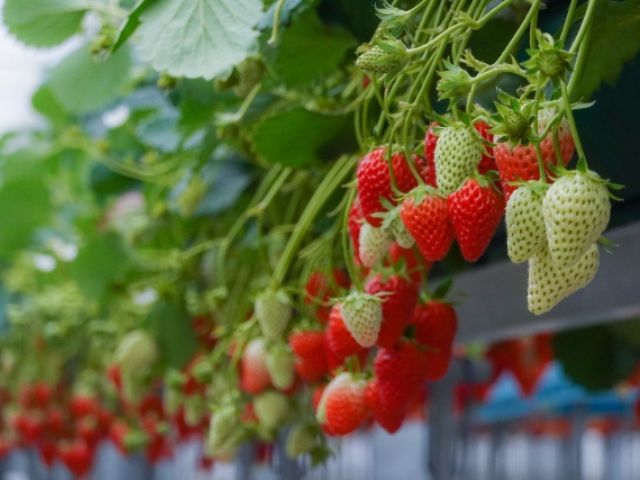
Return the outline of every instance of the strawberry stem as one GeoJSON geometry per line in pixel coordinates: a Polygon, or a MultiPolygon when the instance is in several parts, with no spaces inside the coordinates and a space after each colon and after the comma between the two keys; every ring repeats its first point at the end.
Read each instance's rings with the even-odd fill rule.
{"type": "Polygon", "coordinates": [[[578,155],[578,169],[584,169],[588,168],[586,158],[580,138],[576,125],[572,110],[567,87],[566,83],[563,79],[560,84],[565,112],[570,131],[573,137],[578,155]]]}

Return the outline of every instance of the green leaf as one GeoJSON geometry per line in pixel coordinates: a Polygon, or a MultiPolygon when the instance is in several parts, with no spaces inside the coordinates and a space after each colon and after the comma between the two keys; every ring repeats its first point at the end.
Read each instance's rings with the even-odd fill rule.
{"type": "Polygon", "coordinates": [[[35,153],[24,149],[9,156],[3,157],[0,171],[3,180],[0,189],[0,210],[6,213],[0,227],[0,257],[7,258],[19,249],[28,247],[33,235],[37,228],[46,224],[52,216],[52,206],[49,192],[44,180],[44,168],[35,153]]]}
{"type": "Polygon", "coordinates": [[[178,120],[178,114],[172,111],[166,111],[159,115],[151,118],[139,124],[137,129],[137,133],[141,141],[147,145],[153,147],[162,152],[173,152],[178,148],[181,138],[177,130],[178,120]]]}
{"type": "Polygon", "coordinates": [[[32,104],[34,109],[49,119],[53,124],[63,124],[69,119],[69,115],[55,95],[50,87],[45,84],[40,87],[34,94],[32,98],[32,104]]]}
{"type": "Polygon", "coordinates": [[[277,163],[288,166],[297,167],[308,167],[331,155],[323,155],[331,142],[342,133],[349,123],[348,117],[342,116],[330,116],[312,112],[299,107],[291,110],[282,111],[266,116],[256,125],[251,138],[253,149],[258,157],[265,162],[273,164],[277,163]]]}
{"type": "Polygon", "coordinates": [[[21,41],[29,45],[41,47],[53,46],[59,44],[79,31],[86,9],[86,2],[82,0],[6,0],[3,11],[4,21],[11,33],[21,41]]]}
{"type": "Polygon", "coordinates": [[[112,48],[112,52],[117,51],[131,36],[136,30],[140,24],[140,15],[157,0],[140,0],[130,13],[125,23],[119,33],[112,48]]]}
{"type": "Polygon", "coordinates": [[[280,78],[288,87],[295,88],[304,86],[315,80],[324,79],[336,70],[345,57],[346,52],[355,46],[355,39],[343,29],[325,26],[313,10],[308,10],[291,24],[288,29],[282,31],[281,41],[276,49],[266,44],[263,49],[263,54],[274,74],[280,78]]]}
{"type": "Polygon", "coordinates": [[[138,28],[140,57],[151,64],[156,70],[180,77],[194,78],[201,77],[208,79],[225,75],[246,57],[258,34],[253,28],[261,15],[261,2],[257,0],[165,0],[154,3],[140,15],[141,24],[138,28]]]}
{"type": "Polygon", "coordinates": [[[592,95],[603,82],[609,85],[615,84],[621,73],[624,64],[634,58],[640,50],[640,3],[636,0],[617,1],[607,0],[602,0],[597,4],[591,29],[591,33],[588,44],[581,48],[587,48],[584,67],[579,80],[571,92],[572,100],[589,99],[592,95]]]}
{"type": "Polygon", "coordinates": [[[122,92],[128,81],[128,76],[131,65],[131,57],[128,49],[122,49],[103,61],[97,61],[90,54],[89,47],[85,45],[72,53],[53,69],[47,83],[49,87],[63,106],[71,113],[85,113],[103,106],[122,92]]]}
{"type": "Polygon", "coordinates": [[[121,239],[117,234],[113,233],[106,234],[102,233],[88,240],[86,244],[81,247],[76,258],[69,266],[69,273],[83,293],[92,299],[103,300],[114,281],[124,273],[129,258],[121,239]]]}
{"type": "Polygon", "coordinates": [[[161,357],[166,367],[182,369],[193,356],[197,347],[197,341],[190,322],[190,318],[187,312],[179,305],[168,300],[159,300],[150,313],[146,321],[150,328],[154,331],[161,350],[161,357]]]}

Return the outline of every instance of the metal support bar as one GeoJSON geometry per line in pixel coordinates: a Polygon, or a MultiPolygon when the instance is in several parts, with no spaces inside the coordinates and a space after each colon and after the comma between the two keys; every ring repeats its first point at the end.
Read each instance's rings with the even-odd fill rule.
{"type": "Polygon", "coordinates": [[[460,320],[460,328],[457,341],[463,343],[480,340],[494,340],[531,334],[540,332],[565,330],[598,323],[622,321],[640,317],[640,288],[637,283],[640,276],[640,221],[606,233],[607,238],[617,245],[610,254],[602,250],[599,271],[590,285],[566,299],[551,311],[541,316],[535,316],[527,311],[527,265],[505,262],[469,271],[456,277],[455,290],[465,294],[465,301],[457,307],[460,320]]]}
{"type": "Polygon", "coordinates": [[[252,442],[248,442],[241,445],[236,455],[235,466],[236,464],[236,480],[252,480],[252,469],[255,457],[255,444],[252,442]]]}

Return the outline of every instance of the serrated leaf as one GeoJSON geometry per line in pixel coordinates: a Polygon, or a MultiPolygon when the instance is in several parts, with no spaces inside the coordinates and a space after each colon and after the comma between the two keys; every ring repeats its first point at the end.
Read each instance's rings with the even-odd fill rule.
{"type": "Polygon", "coordinates": [[[265,162],[295,167],[307,167],[320,161],[323,148],[342,132],[348,124],[348,117],[323,115],[300,108],[296,108],[291,110],[283,111],[265,117],[256,125],[251,138],[251,143],[256,154],[265,162]]]}
{"type": "Polygon", "coordinates": [[[166,0],[156,2],[140,15],[141,24],[138,28],[139,52],[142,59],[152,65],[156,70],[180,77],[195,78],[202,77],[209,79],[227,74],[233,66],[245,59],[257,36],[254,27],[261,15],[261,2],[257,0],[166,0]]]}
{"type": "Polygon", "coordinates": [[[128,76],[131,65],[131,57],[128,49],[122,49],[105,60],[100,61],[93,58],[87,45],[85,45],[73,52],[58,64],[51,73],[47,84],[63,106],[71,113],[85,113],[97,109],[119,95],[123,90],[128,81],[128,76]]]}
{"type": "Polygon", "coordinates": [[[267,45],[263,48],[263,55],[274,74],[290,87],[295,88],[304,86],[315,80],[325,78],[336,70],[345,57],[346,52],[355,45],[355,39],[343,29],[325,26],[313,10],[308,10],[293,22],[289,29],[283,30],[277,49],[267,45]]]}
{"type": "Polygon", "coordinates": [[[119,32],[111,51],[114,52],[121,48],[136,30],[140,24],[140,15],[157,0],[140,0],[129,14],[125,23],[119,32]]]}
{"type": "Polygon", "coordinates": [[[636,0],[615,1],[609,0],[601,0],[597,4],[586,53],[584,68],[580,75],[580,79],[570,93],[573,100],[588,99],[603,82],[613,86],[619,77],[625,63],[634,58],[640,50],[640,3],[636,0]]]}
{"type": "Polygon", "coordinates": [[[26,44],[41,47],[47,47],[59,44],[79,31],[87,6],[84,0],[6,0],[3,10],[3,19],[9,30],[15,37],[26,44]]]}

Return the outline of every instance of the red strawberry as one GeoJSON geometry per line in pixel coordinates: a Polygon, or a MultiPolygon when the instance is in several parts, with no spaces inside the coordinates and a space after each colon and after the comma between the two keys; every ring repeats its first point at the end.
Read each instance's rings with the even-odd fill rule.
{"type": "Polygon", "coordinates": [[[334,435],[346,435],[353,432],[363,423],[366,418],[368,413],[365,401],[365,393],[366,383],[362,380],[356,380],[350,373],[342,373],[333,379],[325,389],[319,407],[319,417],[324,420],[320,423],[326,424],[328,430],[334,435]]]}
{"type": "Polygon", "coordinates": [[[81,477],[88,473],[91,468],[93,460],[93,453],[89,447],[81,440],[74,440],[71,444],[67,445],[60,449],[60,458],[68,469],[77,477],[81,477]]]}
{"type": "Polygon", "coordinates": [[[268,388],[271,384],[271,379],[266,364],[266,351],[263,339],[253,339],[246,347],[243,353],[240,366],[241,370],[241,377],[240,388],[244,391],[251,394],[257,394],[268,388]]]}
{"type": "MultiPolygon", "coordinates": [[[[478,171],[482,176],[491,170],[498,170],[495,161],[493,147],[485,145],[485,152],[478,166],[478,171]]],[[[474,123],[474,127],[483,138],[485,140],[490,143],[493,143],[494,139],[493,134],[489,132],[490,127],[485,121],[480,120],[474,123]]]]}
{"type": "MultiPolygon", "coordinates": [[[[517,186],[509,183],[511,182],[533,180],[539,180],[539,170],[535,148],[533,144],[522,145],[517,143],[514,147],[507,141],[496,144],[494,151],[496,163],[499,172],[501,184],[505,195],[507,201],[517,186]]],[[[570,161],[575,149],[575,144],[566,123],[562,122],[558,130],[558,136],[563,163],[565,167],[570,161]]],[[[549,133],[540,144],[540,149],[548,178],[550,174],[549,166],[558,164],[553,146],[553,135],[549,133]]],[[[539,129],[543,131],[545,118],[549,114],[544,110],[539,113],[539,129]]]]}
{"type": "MultiPolygon", "coordinates": [[[[379,228],[382,224],[382,219],[374,214],[386,211],[380,200],[383,199],[395,204],[388,162],[385,156],[386,152],[385,148],[377,148],[366,155],[361,161],[357,168],[358,196],[364,217],[369,224],[379,228]]],[[[417,182],[413,175],[403,154],[395,152],[390,159],[397,188],[401,192],[407,192],[416,186],[417,182]]]]}
{"type": "Polygon", "coordinates": [[[388,409],[383,406],[380,400],[378,382],[374,377],[367,385],[365,392],[365,402],[368,408],[372,413],[374,418],[381,427],[389,433],[394,433],[399,430],[406,416],[406,412],[401,410],[388,409]]]}
{"type": "Polygon", "coordinates": [[[417,187],[403,202],[401,208],[401,218],[407,229],[415,239],[417,248],[425,259],[431,261],[438,261],[443,259],[448,252],[453,241],[453,232],[448,215],[447,200],[427,188],[417,187]]]}
{"type": "Polygon", "coordinates": [[[448,371],[453,355],[453,353],[450,346],[449,349],[429,350],[425,352],[425,380],[434,381],[442,379],[448,371]]]}
{"type": "Polygon", "coordinates": [[[388,259],[385,263],[386,266],[399,266],[411,279],[415,284],[420,284],[425,276],[428,274],[432,267],[432,263],[423,258],[412,248],[404,249],[394,242],[389,248],[388,259]]]}
{"type": "Polygon", "coordinates": [[[329,364],[332,369],[343,364],[344,360],[353,355],[361,355],[366,354],[367,349],[359,345],[348,330],[344,322],[341,311],[341,304],[335,304],[331,311],[326,332],[326,340],[329,353],[329,364]]]}
{"type": "Polygon", "coordinates": [[[52,389],[47,383],[43,382],[38,382],[33,385],[31,393],[33,401],[35,407],[41,409],[46,408],[49,404],[51,400],[52,396],[52,389]]]}
{"type": "Polygon", "coordinates": [[[405,411],[413,397],[419,390],[424,380],[426,363],[424,353],[420,350],[410,341],[402,340],[392,348],[380,348],[377,353],[374,364],[375,374],[377,378],[379,393],[379,399],[383,408],[390,410],[405,411]]]}
{"type": "Polygon", "coordinates": [[[423,345],[433,349],[445,348],[450,349],[457,331],[457,316],[454,309],[450,304],[436,300],[432,300],[424,304],[418,305],[415,309],[412,322],[415,327],[415,339],[423,345]]]}
{"type": "Polygon", "coordinates": [[[94,414],[98,407],[98,404],[95,398],[87,395],[77,394],[71,398],[69,407],[74,417],[79,418],[85,417],[94,414]]]}
{"type": "Polygon", "coordinates": [[[335,296],[336,287],[348,288],[350,284],[347,274],[341,269],[334,269],[333,274],[333,285],[325,273],[318,271],[313,272],[309,277],[305,286],[305,294],[304,299],[305,303],[311,305],[318,304],[317,311],[317,316],[320,321],[324,323],[327,321],[330,311],[330,306],[326,305],[329,299],[335,296]]]}
{"type": "Polygon", "coordinates": [[[323,376],[329,372],[328,362],[326,356],[324,332],[311,330],[306,330],[291,334],[289,338],[289,344],[295,355],[295,369],[297,374],[304,380],[310,383],[320,380],[323,376]]]}
{"type": "Polygon", "coordinates": [[[365,288],[366,292],[372,295],[380,295],[382,299],[382,311],[383,319],[376,344],[382,347],[391,348],[396,344],[411,321],[418,297],[418,289],[414,283],[398,275],[393,275],[385,279],[380,275],[376,275],[368,281],[365,288]]]}
{"type": "Polygon", "coordinates": [[[38,446],[38,451],[43,462],[48,468],[52,467],[58,457],[58,449],[56,443],[49,440],[43,440],[38,446]]]}
{"type": "Polygon", "coordinates": [[[470,262],[475,262],[484,252],[490,243],[504,213],[505,204],[503,196],[482,179],[470,178],[458,190],[449,195],[447,202],[450,220],[454,233],[463,257],[470,262]]]}

